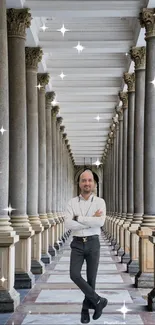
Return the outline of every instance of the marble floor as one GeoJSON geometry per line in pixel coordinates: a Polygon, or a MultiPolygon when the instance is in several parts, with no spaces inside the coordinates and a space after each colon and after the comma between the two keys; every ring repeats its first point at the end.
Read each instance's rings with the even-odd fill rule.
{"type": "MultiPolygon", "coordinates": [[[[68,239],[63,248],[52,263],[46,267],[45,273],[38,278],[33,288],[28,292],[15,312],[11,314],[0,314],[0,325],[26,325],[30,324],[35,325],[40,325],[44,324],[53,325],[80,325],[80,319],[81,303],[83,299],[83,294],[69,278],[70,239],[68,239]]],[[[96,286],[96,291],[102,296],[107,298],[109,303],[104,310],[102,315],[97,321],[91,320],[89,324],[96,324],[100,325],[109,324],[144,325],[148,324],[151,325],[155,324],[155,312],[148,312],[147,309],[146,290],[142,292],[134,287],[133,280],[126,271],[126,265],[120,262],[120,257],[116,256],[116,252],[112,248],[110,244],[105,237],[103,233],[100,238],[101,244],[101,254],[96,286]],[[124,304],[129,310],[124,317],[120,310],[124,304]]],[[[85,265],[83,265],[82,274],[85,279],[85,265]]],[[[92,317],[93,310],[89,310],[92,317]]]]}

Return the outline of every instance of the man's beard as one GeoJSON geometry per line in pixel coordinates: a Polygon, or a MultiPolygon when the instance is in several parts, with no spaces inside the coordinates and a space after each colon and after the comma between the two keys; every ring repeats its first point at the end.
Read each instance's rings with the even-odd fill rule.
{"type": "Polygon", "coordinates": [[[85,189],[84,187],[83,192],[84,194],[88,194],[92,192],[91,188],[85,189]]]}

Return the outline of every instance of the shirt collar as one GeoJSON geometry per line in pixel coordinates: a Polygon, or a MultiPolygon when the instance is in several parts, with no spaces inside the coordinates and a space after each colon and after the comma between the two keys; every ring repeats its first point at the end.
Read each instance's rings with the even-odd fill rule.
{"type": "Polygon", "coordinates": [[[81,194],[79,195],[80,199],[81,199],[85,201],[89,201],[95,196],[92,194],[90,195],[88,199],[89,200],[85,200],[83,196],[81,194]]]}

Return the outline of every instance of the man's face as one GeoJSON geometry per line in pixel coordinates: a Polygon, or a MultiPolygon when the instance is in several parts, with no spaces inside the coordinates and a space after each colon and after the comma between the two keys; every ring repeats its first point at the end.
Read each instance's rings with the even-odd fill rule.
{"type": "Polygon", "coordinates": [[[81,176],[80,179],[79,186],[81,190],[81,193],[86,194],[87,194],[91,193],[94,189],[95,185],[93,176],[92,174],[88,172],[84,172],[81,176]]]}

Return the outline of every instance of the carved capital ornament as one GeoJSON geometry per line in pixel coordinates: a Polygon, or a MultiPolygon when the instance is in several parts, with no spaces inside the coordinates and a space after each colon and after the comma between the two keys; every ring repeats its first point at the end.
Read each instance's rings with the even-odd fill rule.
{"type": "Polygon", "coordinates": [[[118,115],[118,120],[121,121],[123,120],[123,110],[121,106],[116,106],[115,108],[116,112],[118,115]]]}
{"type": "Polygon", "coordinates": [[[123,105],[122,106],[123,109],[126,109],[128,106],[128,93],[126,92],[121,92],[120,90],[119,95],[119,97],[122,102],[123,105]]]}
{"type": "Polygon", "coordinates": [[[53,101],[55,97],[55,92],[53,91],[49,91],[51,92],[46,92],[46,102],[50,102],[51,105],[51,101],[53,101]]]}
{"type": "Polygon", "coordinates": [[[131,58],[135,63],[135,70],[141,69],[145,69],[146,55],[146,48],[144,47],[132,47],[130,51],[130,54],[131,58]]]}
{"type": "Polygon", "coordinates": [[[131,73],[126,72],[125,74],[124,72],[124,80],[128,87],[128,92],[135,92],[135,73],[129,74],[131,73]]]}
{"type": "Polygon", "coordinates": [[[146,39],[150,37],[155,37],[155,8],[143,8],[139,15],[139,19],[140,21],[141,27],[145,27],[146,33],[145,32],[146,39]]]}
{"type": "Polygon", "coordinates": [[[58,115],[59,110],[59,106],[54,106],[52,109],[52,117],[56,118],[57,113],[58,115]]]}
{"type": "Polygon", "coordinates": [[[32,68],[37,69],[38,64],[42,59],[43,52],[41,48],[39,47],[25,47],[25,54],[26,64],[27,68],[32,68]]]}
{"type": "Polygon", "coordinates": [[[26,29],[30,27],[31,23],[31,15],[28,8],[21,9],[17,9],[11,8],[9,9],[7,9],[7,23],[8,33],[8,37],[20,37],[25,39],[26,37],[26,29]]]}
{"type": "Polygon", "coordinates": [[[49,82],[50,77],[48,73],[39,73],[37,74],[38,80],[38,82],[41,86],[40,90],[45,89],[45,87],[49,82]]]}

